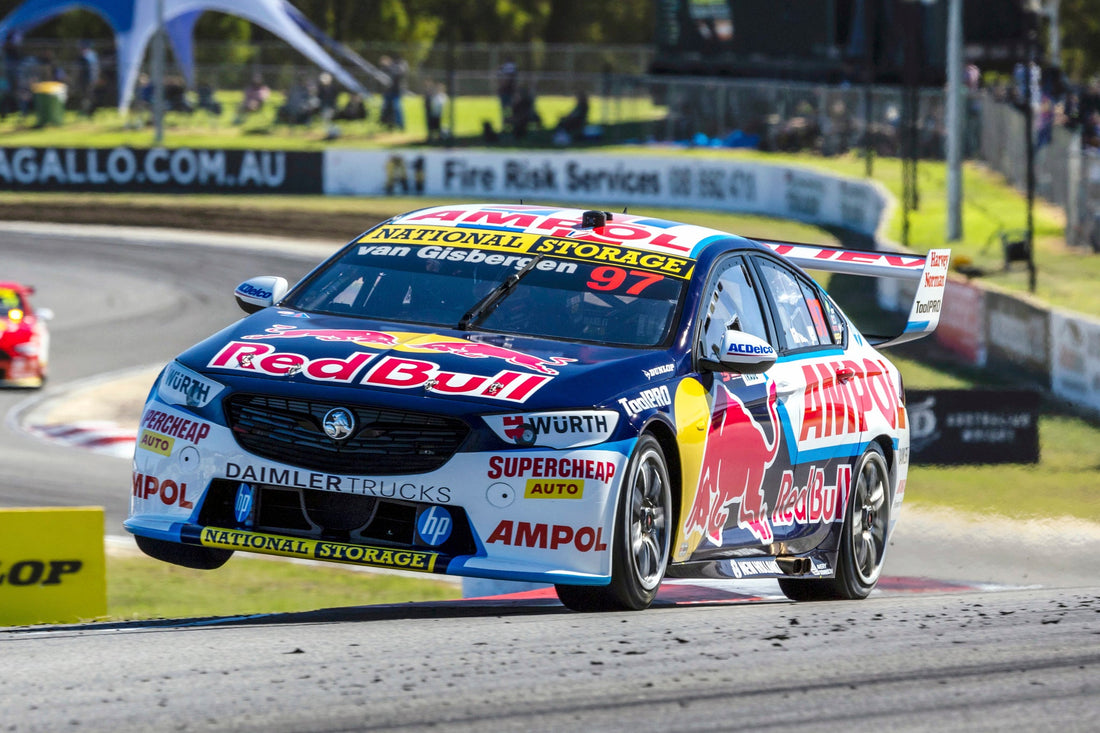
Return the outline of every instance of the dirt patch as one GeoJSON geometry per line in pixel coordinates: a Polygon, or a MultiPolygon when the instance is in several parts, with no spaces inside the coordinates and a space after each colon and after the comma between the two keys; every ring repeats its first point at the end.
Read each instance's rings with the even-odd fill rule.
{"type": "Polygon", "coordinates": [[[322,239],[348,240],[381,221],[380,217],[355,213],[321,213],[289,209],[255,209],[224,206],[180,206],[130,205],[120,202],[105,206],[52,202],[46,205],[17,202],[0,204],[0,220],[56,223],[156,227],[322,239]]]}

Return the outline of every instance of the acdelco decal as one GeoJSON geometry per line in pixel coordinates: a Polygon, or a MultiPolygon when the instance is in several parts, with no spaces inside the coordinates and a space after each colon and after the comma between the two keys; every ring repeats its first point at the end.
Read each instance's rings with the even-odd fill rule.
{"type": "Polygon", "coordinates": [[[808,471],[807,484],[796,487],[794,471],[788,469],[782,474],[781,485],[772,515],[772,523],[777,526],[789,526],[795,523],[805,524],[829,523],[843,519],[843,508],[846,504],[852,475],[852,468],[850,464],[842,464],[837,467],[835,483],[830,486],[825,484],[825,470],[811,465],[808,471]]]}
{"type": "Polygon", "coordinates": [[[590,479],[609,483],[616,473],[616,464],[611,461],[603,461],[591,459],[555,458],[549,457],[545,458],[492,456],[489,460],[489,469],[487,475],[489,479],[498,479],[504,477],[521,477],[529,475],[534,478],[549,479],[562,478],[590,479]]]}
{"type": "Polygon", "coordinates": [[[181,508],[190,509],[194,507],[194,503],[186,498],[187,484],[174,481],[170,479],[162,481],[156,477],[134,472],[132,480],[132,496],[148,500],[157,495],[162,503],[169,506],[177,505],[181,508]]]}
{"type": "Polygon", "coordinates": [[[561,480],[527,479],[524,498],[533,499],[578,499],[583,498],[584,480],[561,480]]]}
{"type": "Polygon", "coordinates": [[[549,525],[542,523],[514,522],[510,520],[502,520],[487,539],[486,544],[500,543],[505,545],[554,550],[571,546],[580,552],[599,551],[607,551],[607,546],[602,537],[602,528],[582,527],[576,529],[567,525],[549,525]]]}
{"type": "Polygon", "coordinates": [[[62,583],[62,576],[74,574],[80,571],[83,566],[83,562],[79,560],[32,560],[20,560],[12,563],[5,569],[0,562],[0,584],[6,584],[11,586],[52,585],[58,585],[62,583]]]}
{"type": "Polygon", "coordinates": [[[194,444],[199,443],[208,436],[211,428],[210,424],[171,415],[161,411],[149,409],[145,413],[142,420],[142,426],[146,430],[181,439],[194,444]]]}
{"type": "Polygon", "coordinates": [[[138,443],[139,448],[162,455],[167,456],[171,455],[175,439],[149,430],[143,430],[138,443]]]}
{"type": "Polygon", "coordinates": [[[858,433],[867,429],[866,414],[876,407],[892,428],[897,426],[898,399],[895,387],[884,364],[864,358],[862,364],[852,360],[802,366],[806,384],[804,395],[804,415],[799,438],[800,442],[808,439],[858,433]]]}
{"type": "Polygon", "coordinates": [[[438,557],[437,553],[365,546],[334,542],[301,539],[207,527],[200,533],[200,542],[203,546],[235,550],[239,549],[261,553],[417,571],[434,572],[438,557]]]}

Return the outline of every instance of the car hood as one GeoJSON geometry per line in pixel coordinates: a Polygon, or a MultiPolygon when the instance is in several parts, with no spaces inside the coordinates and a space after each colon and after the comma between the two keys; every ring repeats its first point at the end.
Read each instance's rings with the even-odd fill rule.
{"type": "Polygon", "coordinates": [[[249,377],[295,385],[292,391],[311,386],[371,390],[386,394],[474,401],[506,409],[519,405],[529,408],[605,405],[658,379],[655,375],[673,376],[672,360],[668,351],[630,349],[472,331],[432,330],[407,324],[302,313],[271,307],[247,317],[184,352],[178,359],[190,368],[218,378],[249,377]]]}

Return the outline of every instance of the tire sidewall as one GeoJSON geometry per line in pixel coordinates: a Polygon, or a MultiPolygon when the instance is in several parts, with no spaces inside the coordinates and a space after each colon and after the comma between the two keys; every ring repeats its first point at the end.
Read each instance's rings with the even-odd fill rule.
{"type": "Polygon", "coordinates": [[[861,456],[853,474],[843,525],[840,533],[836,575],[837,589],[844,598],[861,599],[867,597],[877,584],[884,563],[888,539],[889,516],[892,500],[888,465],[883,451],[877,443],[871,443],[861,456]],[[870,583],[864,581],[857,567],[854,555],[852,522],[853,514],[863,509],[857,506],[857,489],[864,468],[875,454],[880,459],[885,493],[882,510],[887,513],[886,520],[887,534],[884,538],[882,551],[878,560],[878,569],[870,583]]]}
{"type": "Polygon", "coordinates": [[[632,454],[624,480],[620,486],[617,504],[613,545],[611,590],[625,608],[640,610],[648,607],[656,596],[669,561],[672,529],[674,525],[671,500],[671,487],[664,453],[659,443],[653,436],[646,434],[640,437],[632,454]],[[664,509],[665,523],[663,543],[663,560],[660,576],[652,588],[647,588],[639,575],[632,549],[632,511],[631,502],[636,471],[651,452],[656,454],[660,468],[660,477],[663,483],[662,502],[664,509]]]}

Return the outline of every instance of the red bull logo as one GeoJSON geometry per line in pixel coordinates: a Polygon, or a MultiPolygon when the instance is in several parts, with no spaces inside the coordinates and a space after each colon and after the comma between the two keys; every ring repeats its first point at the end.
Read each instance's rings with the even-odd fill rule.
{"type": "Polygon", "coordinates": [[[747,529],[762,543],[773,542],[774,536],[765,505],[763,484],[766,472],[778,456],[780,429],[776,405],[776,389],[774,383],[769,385],[768,410],[773,436],[770,440],[739,398],[720,385],[701,469],[699,485],[692,505],[686,516],[684,531],[686,536],[699,531],[712,545],[721,546],[723,529],[729,517],[731,504],[738,504],[738,526],[747,529]],[[713,420],[720,421],[716,428],[713,420]]]}
{"type": "Polygon", "coordinates": [[[399,342],[398,338],[392,334],[373,330],[337,329],[300,329],[295,326],[277,324],[265,330],[265,334],[243,335],[244,340],[266,340],[278,338],[314,338],[318,340],[329,342],[349,342],[382,346],[396,346],[399,342]]]}
{"type": "Polygon", "coordinates": [[[558,371],[550,367],[564,365],[577,360],[565,357],[551,357],[547,359],[507,348],[481,342],[461,341],[440,341],[438,342],[416,343],[415,348],[450,354],[467,358],[492,358],[501,359],[510,364],[544,374],[557,375],[558,371]]]}

